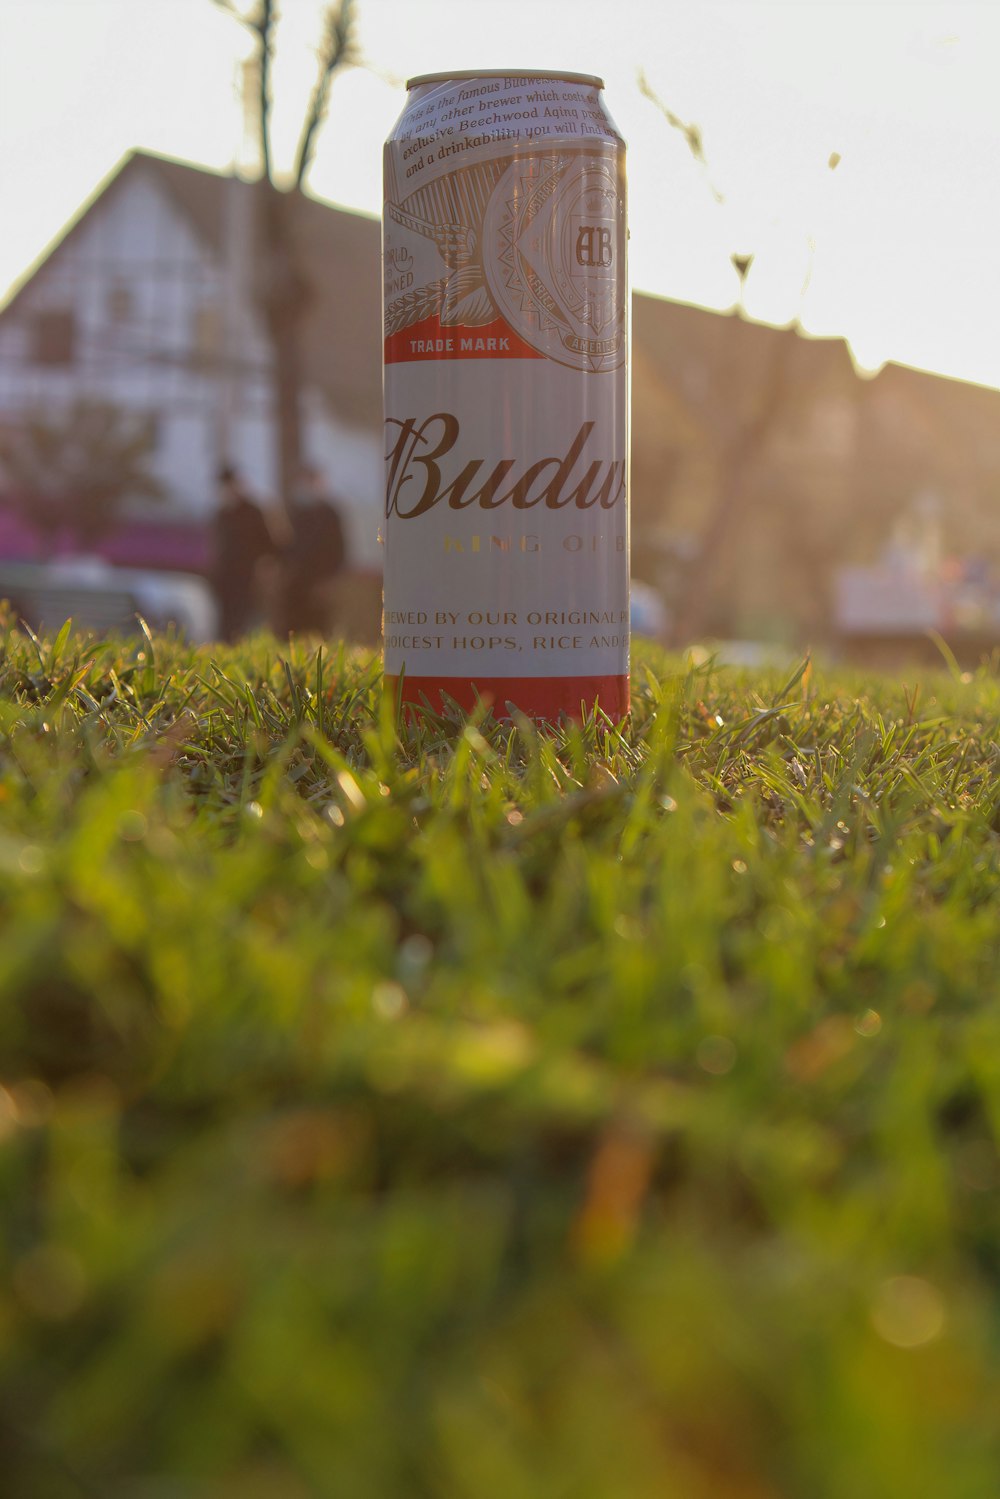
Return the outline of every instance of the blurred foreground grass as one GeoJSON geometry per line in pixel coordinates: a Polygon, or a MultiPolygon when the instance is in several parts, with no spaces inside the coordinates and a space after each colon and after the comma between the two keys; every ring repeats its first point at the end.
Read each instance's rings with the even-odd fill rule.
{"type": "Polygon", "coordinates": [[[88,645],[71,637],[35,644],[10,632],[0,654],[0,1488],[13,1499],[774,1499],[994,1499],[1000,1487],[1000,913],[1000,684],[990,675],[906,684],[694,670],[639,652],[632,727],[623,735],[591,725],[547,740],[522,727],[432,720],[408,730],[381,710],[377,662],[256,643],[211,655],[166,640],[88,645]]]}

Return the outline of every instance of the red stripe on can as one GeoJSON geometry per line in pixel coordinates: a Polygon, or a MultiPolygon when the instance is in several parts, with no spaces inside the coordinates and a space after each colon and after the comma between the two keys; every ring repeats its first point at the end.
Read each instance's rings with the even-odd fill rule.
{"type": "Polygon", "coordinates": [[[430,360],[475,359],[539,359],[545,357],[516,334],[502,316],[483,326],[443,325],[435,312],[421,321],[394,333],[384,340],[384,362],[388,364],[430,360]]]}
{"type": "Polygon", "coordinates": [[[481,703],[493,708],[498,718],[507,717],[508,703],[532,719],[556,721],[563,715],[578,720],[597,706],[614,721],[620,721],[629,713],[629,674],[617,675],[562,677],[487,677],[472,679],[466,677],[404,676],[401,691],[399,675],[386,674],[385,687],[402,703],[415,706],[428,705],[436,712],[446,708],[448,698],[466,712],[471,712],[481,703]]]}

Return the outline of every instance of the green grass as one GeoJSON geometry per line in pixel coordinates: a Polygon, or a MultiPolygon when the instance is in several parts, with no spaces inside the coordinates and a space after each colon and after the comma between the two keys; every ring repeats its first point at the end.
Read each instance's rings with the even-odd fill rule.
{"type": "Polygon", "coordinates": [[[1000,1483],[1000,746],[1000,683],[988,673],[895,683],[808,669],[793,679],[680,665],[640,649],[630,728],[588,724],[559,733],[445,718],[407,727],[381,701],[377,661],[346,650],[284,652],[270,640],[212,654],[165,639],[89,645],[71,636],[36,643],[9,632],[0,657],[0,1487],[17,1499],[815,1499],[995,1499],[1000,1483]]]}

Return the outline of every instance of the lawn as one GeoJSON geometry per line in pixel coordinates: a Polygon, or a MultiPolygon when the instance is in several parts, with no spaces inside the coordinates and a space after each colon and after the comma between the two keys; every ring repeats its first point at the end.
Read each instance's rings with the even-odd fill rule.
{"type": "Polygon", "coordinates": [[[895,1499],[995,1499],[1000,1487],[1000,747],[1000,681],[988,672],[872,680],[807,665],[795,675],[684,667],[646,647],[636,652],[631,726],[592,723],[553,734],[454,717],[397,725],[370,655],[255,642],[206,652],[166,638],[91,644],[69,635],[38,642],[0,629],[0,1474],[9,1499],[895,1499]]]}

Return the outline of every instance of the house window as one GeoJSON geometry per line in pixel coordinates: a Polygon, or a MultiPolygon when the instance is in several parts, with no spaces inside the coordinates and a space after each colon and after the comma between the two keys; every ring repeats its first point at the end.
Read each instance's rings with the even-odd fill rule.
{"type": "Polygon", "coordinates": [[[73,312],[68,309],[48,309],[35,314],[33,325],[32,354],[34,363],[47,366],[61,366],[73,363],[75,344],[75,320],[73,312]]]}
{"type": "Polygon", "coordinates": [[[110,287],[107,298],[107,314],[110,322],[116,325],[123,325],[131,322],[134,314],[133,296],[131,288],[125,281],[114,281],[110,287]]]}
{"type": "Polygon", "coordinates": [[[211,359],[218,353],[220,345],[220,320],[217,306],[212,303],[203,303],[195,309],[194,330],[195,351],[204,359],[211,359]]]}
{"type": "Polygon", "coordinates": [[[143,414],[141,428],[142,435],[148,445],[147,452],[154,455],[160,449],[163,438],[163,424],[159,412],[148,411],[143,414]]]}

